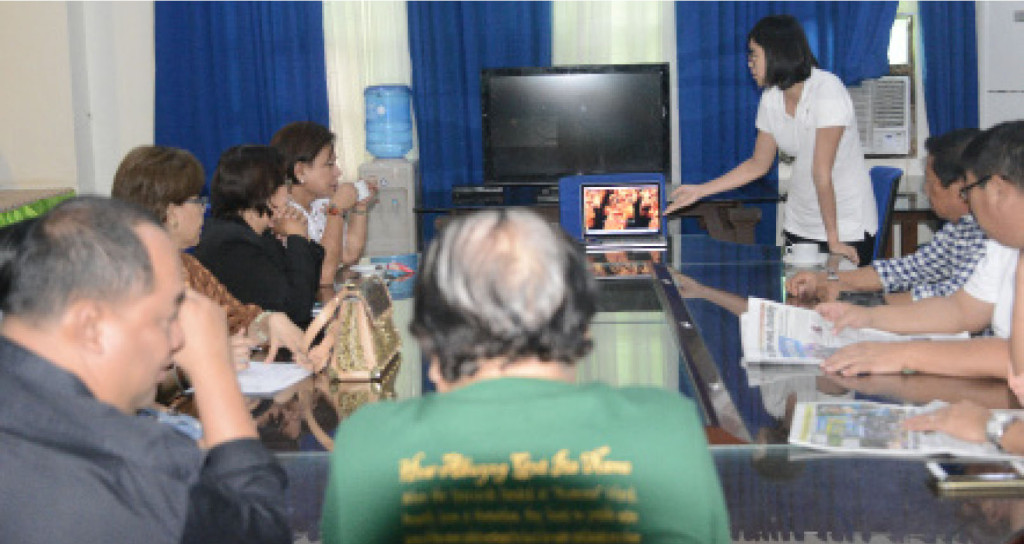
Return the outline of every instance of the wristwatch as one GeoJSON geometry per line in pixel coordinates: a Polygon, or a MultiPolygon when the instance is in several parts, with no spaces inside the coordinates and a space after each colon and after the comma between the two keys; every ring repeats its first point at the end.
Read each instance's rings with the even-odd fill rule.
{"type": "Polygon", "coordinates": [[[827,281],[839,281],[838,271],[839,265],[844,256],[834,253],[829,253],[826,259],[825,268],[827,273],[826,277],[827,281]]]}
{"type": "Polygon", "coordinates": [[[1002,442],[1003,437],[1008,427],[1016,421],[1014,418],[993,412],[986,424],[986,437],[988,441],[995,446],[999,451],[1003,451],[1002,442]]]}

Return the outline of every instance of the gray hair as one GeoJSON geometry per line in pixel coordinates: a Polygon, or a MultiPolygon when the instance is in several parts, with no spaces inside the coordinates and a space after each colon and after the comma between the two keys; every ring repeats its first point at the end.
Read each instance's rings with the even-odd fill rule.
{"type": "Polygon", "coordinates": [[[135,231],[140,224],[149,224],[161,228],[155,217],[134,204],[97,196],[70,198],[37,220],[30,228],[9,261],[0,264],[10,276],[10,289],[2,303],[3,314],[40,322],[63,314],[70,303],[80,299],[100,300],[116,303],[152,290],[154,285],[154,271],[146,248],[135,231]]]}
{"type": "Polygon", "coordinates": [[[587,353],[592,345],[585,332],[596,309],[595,296],[596,288],[581,251],[561,230],[528,210],[506,209],[484,211],[458,218],[448,225],[429,248],[417,279],[415,307],[411,331],[418,337],[426,355],[439,358],[443,377],[450,382],[475,373],[477,360],[501,357],[510,362],[527,357],[570,364],[587,353]]]}

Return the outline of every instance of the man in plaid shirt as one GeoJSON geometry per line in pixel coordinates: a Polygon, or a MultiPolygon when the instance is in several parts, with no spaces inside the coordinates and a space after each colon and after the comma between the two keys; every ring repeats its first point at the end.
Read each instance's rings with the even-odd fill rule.
{"type": "Polygon", "coordinates": [[[861,342],[841,348],[822,363],[822,371],[848,376],[870,373],[922,372],[952,376],[1008,378],[1017,395],[1024,393],[1024,325],[1024,264],[1021,252],[1024,247],[1024,120],[1000,123],[976,136],[961,155],[967,169],[961,195],[987,236],[985,256],[978,262],[972,275],[962,287],[949,296],[928,298],[901,305],[886,305],[869,308],[834,302],[817,305],[816,310],[840,331],[848,327],[876,329],[903,334],[977,332],[990,327],[993,335],[956,341],[914,340],[898,342],[861,342]]]}
{"type": "Polygon", "coordinates": [[[928,152],[925,189],[935,213],[948,222],[935,235],[932,241],[922,246],[913,254],[900,258],[877,260],[870,265],[852,271],[838,272],[838,280],[828,281],[825,272],[799,272],[787,281],[786,290],[791,295],[801,297],[816,296],[822,301],[835,300],[840,291],[885,291],[887,303],[905,303],[925,298],[951,295],[963,286],[985,253],[985,235],[975,220],[959,193],[965,182],[965,171],[961,156],[968,143],[978,134],[978,129],[963,129],[927,139],[925,145],[928,152]]]}

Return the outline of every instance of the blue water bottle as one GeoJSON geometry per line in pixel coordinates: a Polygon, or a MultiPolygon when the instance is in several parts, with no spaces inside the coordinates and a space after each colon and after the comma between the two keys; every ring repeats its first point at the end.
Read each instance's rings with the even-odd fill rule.
{"type": "Polygon", "coordinates": [[[410,87],[402,85],[368,86],[364,92],[366,116],[366,148],[375,158],[403,158],[412,148],[411,95],[410,87]]]}

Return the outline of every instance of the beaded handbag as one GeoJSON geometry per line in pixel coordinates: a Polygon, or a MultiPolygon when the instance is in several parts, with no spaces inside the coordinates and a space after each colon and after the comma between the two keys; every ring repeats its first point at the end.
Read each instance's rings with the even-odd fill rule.
{"type": "Polygon", "coordinates": [[[313,437],[328,451],[333,450],[334,441],[331,435],[337,425],[360,407],[375,402],[396,399],[395,382],[400,366],[400,357],[396,357],[382,369],[379,381],[357,382],[332,381],[324,372],[314,378],[312,386],[304,389],[299,393],[299,401],[305,426],[313,437]]]}
{"type": "Polygon", "coordinates": [[[378,276],[367,276],[346,285],[324,307],[307,329],[305,339],[314,368],[323,369],[331,382],[351,382],[380,381],[382,372],[395,359],[400,357],[401,339],[394,324],[392,302],[386,286],[378,276]],[[316,343],[322,331],[322,339],[316,343]]]}

